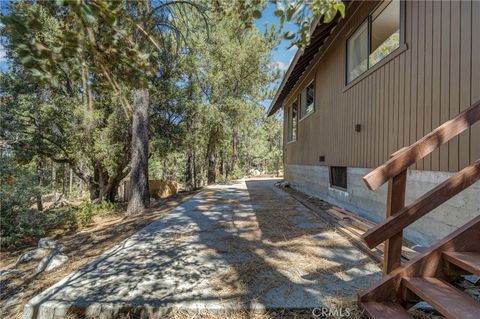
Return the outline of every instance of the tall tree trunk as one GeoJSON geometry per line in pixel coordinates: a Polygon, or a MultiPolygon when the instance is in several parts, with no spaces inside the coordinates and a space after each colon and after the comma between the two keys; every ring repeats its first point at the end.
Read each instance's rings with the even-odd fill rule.
{"type": "Polygon", "coordinates": [[[134,95],[134,105],[132,131],[132,143],[131,147],[132,151],[131,162],[131,171],[130,175],[131,195],[128,203],[127,212],[131,213],[141,211],[149,207],[148,172],[148,117],[149,95],[147,88],[142,90],[137,90],[134,95]]]}
{"type": "Polygon", "coordinates": [[[196,188],[195,157],[195,141],[193,138],[195,133],[194,130],[194,120],[192,114],[189,114],[186,120],[187,128],[190,139],[188,140],[188,144],[186,154],[185,178],[186,189],[189,190],[196,188]]]}
{"type": "Polygon", "coordinates": [[[206,158],[207,164],[207,182],[208,184],[212,184],[216,182],[216,144],[215,146],[216,138],[216,133],[213,129],[210,133],[209,139],[207,147],[207,154],[206,158]]]}
{"type": "Polygon", "coordinates": [[[106,191],[106,186],[108,178],[108,177],[102,168],[99,168],[99,177],[98,181],[99,189],[99,196],[97,200],[98,201],[103,201],[104,197],[105,199],[106,191]]]}
{"type": "Polygon", "coordinates": [[[38,159],[37,162],[37,178],[39,190],[38,190],[36,198],[37,209],[40,211],[43,211],[42,189],[43,185],[43,163],[42,159],[38,159]]]}
{"type": "Polygon", "coordinates": [[[208,184],[212,184],[216,182],[216,158],[214,153],[211,153],[208,158],[208,159],[207,180],[208,184]]]}
{"type": "Polygon", "coordinates": [[[53,193],[53,201],[56,201],[57,197],[56,188],[56,172],[55,163],[52,163],[52,176],[51,185],[53,193]]]}
{"type": "Polygon", "coordinates": [[[67,186],[68,174],[67,165],[65,164],[62,165],[63,173],[62,190],[62,197],[66,199],[68,199],[68,190],[67,186]]]}
{"type": "Polygon", "coordinates": [[[168,169],[167,160],[165,157],[162,161],[162,174],[161,179],[164,181],[168,180],[168,169]]]}
{"type": "Polygon", "coordinates": [[[186,159],[185,180],[185,185],[187,190],[191,190],[195,188],[194,183],[195,185],[194,176],[194,168],[195,164],[194,161],[193,150],[189,147],[186,152],[186,159]]]}
{"type": "Polygon", "coordinates": [[[176,182],[177,180],[177,159],[175,155],[173,158],[173,165],[172,172],[170,176],[170,180],[176,182]]]}
{"type": "Polygon", "coordinates": [[[94,177],[89,179],[90,198],[92,202],[97,203],[95,202],[106,201],[114,202],[116,198],[120,184],[125,175],[118,173],[110,177],[107,172],[102,170],[100,166],[95,168],[95,172],[94,177]]]}
{"type": "Polygon", "coordinates": [[[72,195],[71,196],[73,189],[73,172],[71,168],[69,170],[69,193],[71,197],[72,195]]]}
{"type": "MultiPolygon", "coordinates": [[[[79,178],[79,186],[78,184],[79,190],[79,197],[82,198],[83,196],[83,194],[84,182],[82,178],[79,178]]],[[[80,172],[82,169],[82,163],[80,163],[80,172]]]]}
{"type": "Polygon", "coordinates": [[[225,168],[225,163],[223,151],[220,151],[220,157],[219,174],[222,176],[224,174],[225,168]]]}
{"type": "Polygon", "coordinates": [[[236,128],[233,129],[232,140],[232,151],[231,168],[230,166],[231,171],[234,171],[236,168],[238,160],[238,132],[236,128]]]}
{"type": "Polygon", "coordinates": [[[275,159],[275,173],[276,171],[275,176],[278,177],[279,177],[279,160],[277,156],[275,159]]]}
{"type": "Polygon", "coordinates": [[[109,181],[109,183],[106,188],[105,193],[105,200],[109,201],[110,202],[114,202],[116,199],[118,192],[119,187],[121,182],[121,179],[117,177],[115,177],[109,181]]]}
{"type": "MultiPolygon", "coordinates": [[[[196,136],[195,117],[195,113],[194,108],[190,106],[187,111],[186,116],[186,125],[188,137],[187,144],[186,158],[185,177],[185,185],[187,190],[192,190],[196,188],[195,159],[196,136]]],[[[193,76],[189,73],[188,82],[188,102],[189,100],[192,104],[194,100],[194,87],[193,76]]]]}
{"type": "Polygon", "coordinates": [[[100,193],[100,188],[99,184],[95,182],[93,177],[91,175],[89,178],[88,187],[90,195],[90,200],[93,202],[97,201],[99,197],[100,193]]]}
{"type": "Polygon", "coordinates": [[[100,195],[100,187],[99,180],[100,176],[99,169],[100,171],[99,167],[96,162],[94,165],[93,172],[93,176],[89,176],[88,179],[88,187],[90,194],[90,199],[92,202],[97,201],[100,195]]]}
{"type": "Polygon", "coordinates": [[[100,161],[92,160],[93,172],[93,176],[89,175],[88,176],[74,169],[73,171],[79,178],[81,180],[87,184],[90,195],[90,199],[92,202],[107,201],[114,201],[117,195],[119,186],[122,181],[129,173],[128,165],[130,164],[130,153],[126,154],[125,153],[123,158],[119,158],[116,164],[116,168],[113,172],[109,172],[100,161]]]}
{"type": "Polygon", "coordinates": [[[119,185],[121,184],[117,183],[116,185],[112,185],[112,186],[106,193],[106,197],[105,197],[108,202],[115,202],[118,191],[119,185]]]}
{"type": "Polygon", "coordinates": [[[194,147],[192,156],[193,168],[193,185],[195,190],[198,186],[199,188],[197,176],[198,175],[197,172],[196,155],[196,151],[194,147]]]}

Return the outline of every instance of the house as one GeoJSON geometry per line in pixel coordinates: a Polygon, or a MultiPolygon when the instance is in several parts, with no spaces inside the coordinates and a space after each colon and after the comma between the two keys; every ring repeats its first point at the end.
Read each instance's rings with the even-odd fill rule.
{"type": "MultiPolygon", "coordinates": [[[[284,152],[285,178],[294,188],[337,205],[376,222],[385,219],[387,184],[375,191],[369,190],[361,178],[386,161],[395,151],[410,145],[472,105],[480,99],[480,1],[349,1],[345,19],[335,20],[328,24],[317,23],[309,46],[296,54],[268,111],[269,116],[283,109],[284,117],[284,152]]],[[[406,202],[410,202],[480,157],[480,124],[479,122],[411,167],[408,172],[406,202]]],[[[429,246],[480,214],[480,181],[405,229],[406,238],[422,246],[429,246]]]]}
{"type": "Polygon", "coordinates": [[[347,1],[346,17],[327,23],[317,22],[314,26],[310,44],[295,56],[268,111],[270,116],[282,109],[284,116],[284,160],[285,178],[293,188],[335,204],[376,222],[375,226],[362,236],[370,249],[384,242],[384,278],[359,294],[358,303],[370,318],[413,318],[408,308],[423,300],[447,318],[472,319],[479,317],[480,303],[455,283],[465,274],[480,275],[480,1],[414,1],[387,0],[383,1],[347,1]],[[402,244],[404,236],[412,242],[428,248],[406,263],[402,261],[402,244]]]}

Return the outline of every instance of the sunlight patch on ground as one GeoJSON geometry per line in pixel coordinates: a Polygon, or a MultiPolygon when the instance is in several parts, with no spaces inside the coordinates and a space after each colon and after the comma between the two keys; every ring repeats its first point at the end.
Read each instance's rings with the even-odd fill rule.
{"type": "Polygon", "coordinates": [[[175,309],[183,311],[213,313],[245,310],[267,312],[271,309],[306,309],[325,306],[332,300],[351,302],[359,291],[381,277],[380,269],[366,256],[322,220],[287,194],[273,187],[274,180],[248,180],[226,185],[217,185],[209,187],[162,218],[154,222],[90,264],[71,275],[30,301],[26,309],[25,318],[53,319],[52,314],[72,313],[92,316],[100,314],[111,318],[123,311],[138,313],[147,311],[152,316],[161,316],[175,309]]]}

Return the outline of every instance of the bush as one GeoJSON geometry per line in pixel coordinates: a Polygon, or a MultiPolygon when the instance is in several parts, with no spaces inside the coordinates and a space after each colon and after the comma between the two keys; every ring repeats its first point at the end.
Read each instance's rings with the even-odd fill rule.
{"type": "Polygon", "coordinates": [[[247,175],[245,170],[238,167],[237,166],[230,174],[230,178],[233,179],[238,179],[243,177],[247,175]]]}
{"type": "Polygon", "coordinates": [[[109,202],[92,203],[87,201],[83,201],[80,205],[76,207],[72,207],[74,210],[74,214],[76,218],[77,223],[81,226],[85,226],[92,222],[95,216],[100,216],[108,214],[114,212],[116,207],[113,203],[109,202]]]}
{"type": "Polygon", "coordinates": [[[32,206],[35,197],[40,190],[36,187],[31,185],[36,185],[35,178],[35,174],[26,166],[17,164],[12,158],[3,155],[0,161],[0,237],[1,239],[0,243],[1,247],[15,245],[21,238],[44,235],[44,231],[40,226],[41,215],[32,206]]]}
{"type": "Polygon", "coordinates": [[[92,223],[94,217],[108,215],[116,212],[116,208],[115,204],[108,202],[93,203],[85,201],[79,205],[53,209],[42,212],[32,209],[28,209],[21,211],[15,213],[15,219],[4,216],[2,210],[1,227],[1,235],[0,247],[5,248],[18,246],[29,240],[39,238],[46,235],[50,231],[54,229],[64,229],[71,230],[80,228],[92,223]]]}
{"type": "Polygon", "coordinates": [[[18,246],[27,241],[44,236],[52,229],[74,229],[85,226],[92,222],[94,217],[104,215],[115,212],[116,208],[114,204],[109,202],[92,203],[86,201],[77,206],[72,206],[61,208],[53,209],[41,212],[33,208],[36,197],[40,192],[34,171],[26,165],[18,164],[13,158],[3,155],[0,160],[0,248],[6,248],[14,246],[18,246]]]}
{"type": "Polygon", "coordinates": [[[27,239],[32,238],[40,237],[45,235],[45,230],[43,226],[43,213],[33,209],[29,209],[15,214],[16,218],[14,219],[4,216],[2,211],[1,226],[1,234],[0,247],[4,248],[6,247],[17,246],[27,239]]]}
{"type": "Polygon", "coordinates": [[[64,208],[55,209],[43,211],[43,225],[44,229],[48,230],[53,229],[64,229],[73,230],[78,228],[78,224],[77,219],[75,215],[75,211],[70,207],[66,207],[64,208]]]}

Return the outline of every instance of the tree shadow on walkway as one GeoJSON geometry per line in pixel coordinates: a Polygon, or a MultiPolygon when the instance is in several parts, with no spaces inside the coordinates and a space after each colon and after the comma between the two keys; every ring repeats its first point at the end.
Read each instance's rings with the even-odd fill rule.
{"type": "Polygon", "coordinates": [[[355,296],[357,291],[379,278],[378,268],[364,255],[339,235],[328,225],[314,218],[310,211],[289,196],[274,190],[272,180],[246,181],[246,189],[243,183],[208,188],[164,217],[151,224],[92,263],[72,274],[33,300],[30,308],[32,318],[54,311],[56,315],[69,312],[84,316],[118,317],[126,313],[152,318],[156,316],[163,317],[164,312],[176,307],[197,311],[207,310],[217,312],[245,309],[311,308],[324,306],[328,299],[355,296]]]}

